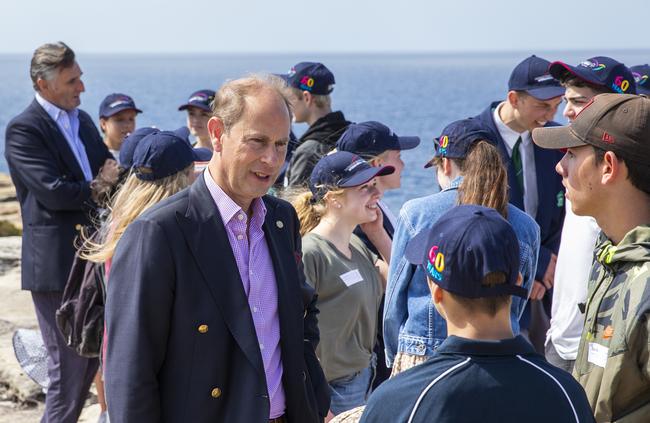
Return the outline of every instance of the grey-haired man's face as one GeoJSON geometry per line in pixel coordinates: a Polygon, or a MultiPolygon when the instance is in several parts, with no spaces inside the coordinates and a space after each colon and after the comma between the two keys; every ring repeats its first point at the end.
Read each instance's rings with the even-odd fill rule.
{"type": "Polygon", "coordinates": [[[81,79],[82,72],[76,61],[72,66],[58,69],[53,78],[49,80],[39,80],[38,83],[40,95],[49,102],[64,110],[72,110],[80,105],[80,94],[85,91],[85,87],[81,79]]]}

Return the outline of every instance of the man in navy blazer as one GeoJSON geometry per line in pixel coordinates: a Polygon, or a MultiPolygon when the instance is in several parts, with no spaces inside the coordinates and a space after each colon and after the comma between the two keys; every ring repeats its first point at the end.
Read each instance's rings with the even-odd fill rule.
{"type": "Polygon", "coordinates": [[[73,51],[63,43],[44,44],[34,52],[30,71],[36,94],[31,104],[10,122],[6,130],[5,155],[20,204],[23,226],[21,277],[22,288],[31,291],[42,335],[48,351],[48,369],[50,384],[46,397],[45,422],[76,422],[97,369],[97,360],[82,358],[67,346],[55,323],[55,311],[59,307],[75,251],[73,241],[79,228],[90,223],[89,216],[95,205],[93,199],[117,178],[117,167],[88,114],[78,109],[80,93],[84,91],[80,70],[73,51]]]}
{"type": "MultiPolygon", "coordinates": [[[[564,215],[564,190],[559,176],[555,171],[555,165],[562,156],[557,152],[540,148],[533,143],[530,133],[536,127],[560,125],[552,121],[565,89],[559,85],[548,72],[550,62],[532,55],[517,65],[510,76],[508,96],[505,101],[493,103],[476,117],[485,127],[493,133],[498,143],[498,147],[507,166],[510,202],[533,217],[540,226],[541,243],[535,280],[530,296],[530,300],[540,300],[552,286],[564,215]]],[[[522,319],[522,329],[528,329],[530,312],[527,308],[522,319]]]]}
{"type": "Polygon", "coordinates": [[[322,421],[329,408],[328,388],[314,351],[319,339],[314,292],[305,281],[301,258],[301,241],[296,213],[288,202],[264,195],[275,181],[283,163],[290,132],[290,110],[280,82],[254,76],[225,83],[216,94],[208,127],[215,152],[208,166],[191,187],[155,205],[127,228],[117,247],[109,277],[106,314],[108,335],[105,371],[107,402],[112,422],[276,422],[305,423],[322,421]]]}

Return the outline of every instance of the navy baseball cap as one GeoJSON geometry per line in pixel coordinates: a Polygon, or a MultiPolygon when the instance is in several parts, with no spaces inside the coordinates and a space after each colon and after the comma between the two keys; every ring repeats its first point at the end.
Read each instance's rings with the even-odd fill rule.
{"type": "Polygon", "coordinates": [[[650,82],[647,81],[650,77],[650,65],[646,64],[644,65],[639,65],[630,67],[630,70],[635,81],[637,93],[642,94],[647,96],[650,95],[650,82]]]}
{"type": "Polygon", "coordinates": [[[150,134],[141,139],[135,149],[133,156],[133,168],[136,175],[139,179],[151,181],[156,180],[170,176],[188,167],[195,161],[201,161],[194,149],[181,137],[172,131],[158,131],[150,134]]]}
{"type": "Polygon", "coordinates": [[[288,85],[303,91],[307,91],[315,95],[328,95],[333,91],[335,80],[334,76],[330,70],[322,63],[312,62],[300,62],[291,68],[284,79],[286,79],[288,85]]]}
{"type": "Polygon", "coordinates": [[[99,109],[99,118],[107,118],[125,110],[133,110],[137,113],[142,113],[142,110],[138,109],[135,104],[133,99],[129,95],[118,93],[114,93],[105,97],[101,103],[99,109]]]}
{"type": "Polygon", "coordinates": [[[144,127],[137,129],[125,138],[120,148],[119,157],[120,166],[126,169],[132,168],[133,163],[133,155],[136,147],[142,138],[153,133],[161,131],[154,127],[144,127]]]}
{"type": "Polygon", "coordinates": [[[576,66],[572,66],[560,61],[556,61],[551,64],[549,68],[549,72],[556,80],[560,80],[568,74],[575,76],[589,83],[600,86],[603,86],[611,90],[615,93],[630,94],[636,94],[636,85],[631,71],[623,64],[611,58],[603,56],[597,56],[586,60],[580,63],[576,66]]]}
{"type": "Polygon", "coordinates": [[[210,149],[201,147],[195,148],[192,144],[189,138],[190,134],[190,129],[184,126],[173,131],[175,135],[183,139],[188,145],[194,149],[195,155],[197,157],[195,161],[199,161],[204,162],[210,161],[213,153],[210,149]]]}
{"type": "Polygon", "coordinates": [[[462,159],[466,157],[472,145],[477,141],[484,140],[496,146],[492,132],[487,129],[475,118],[468,118],[453,122],[445,127],[440,136],[434,139],[434,147],[435,151],[432,159],[424,165],[425,169],[433,166],[433,158],[437,157],[444,157],[458,159],[462,159]]]}
{"type": "Polygon", "coordinates": [[[564,95],[565,89],[548,73],[550,62],[534,55],[532,55],[521,62],[515,67],[510,76],[507,88],[511,91],[524,91],[535,98],[543,101],[564,95]]]}
{"type": "Polygon", "coordinates": [[[323,198],[328,191],[332,189],[356,187],[364,184],[376,177],[391,174],[395,171],[394,166],[380,166],[374,167],[357,155],[346,151],[336,151],[321,158],[312,171],[309,182],[309,188],[313,195],[313,200],[317,201],[323,198]]]}
{"type": "Polygon", "coordinates": [[[514,295],[524,298],[528,298],[528,291],[517,284],[519,269],[519,244],[512,226],[494,209],[476,205],[461,205],[451,209],[439,218],[431,229],[419,233],[408,242],[405,252],[405,257],[410,263],[423,266],[423,270],[433,282],[445,290],[463,297],[478,298],[506,295],[514,295]],[[485,276],[494,272],[503,272],[506,277],[506,283],[486,287],[481,283],[485,276]]]}
{"type": "Polygon", "coordinates": [[[374,121],[369,121],[349,125],[336,143],[337,150],[342,151],[346,151],[365,156],[376,156],[388,150],[405,150],[412,149],[418,146],[420,142],[420,138],[416,136],[398,136],[384,124],[374,121]]]}
{"type": "Polygon", "coordinates": [[[179,112],[180,111],[188,109],[190,107],[196,107],[208,112],[212,112],[211,104],[214,99],[215,95],[215,91],[207,89],[203,89],[192,93],[186,103],[178,107],[179,112]]]}

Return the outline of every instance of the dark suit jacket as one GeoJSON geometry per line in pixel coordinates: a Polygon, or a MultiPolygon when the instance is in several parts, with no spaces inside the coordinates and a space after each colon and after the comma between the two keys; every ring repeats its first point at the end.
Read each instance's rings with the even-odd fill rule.
{"type": "MultiPolygon", "coordinates": [[[[95,207],[90,198],[91,189],[73,153],[56,123],[35,99],[25,110],[11,121],[6,130],[5,155],[21,209],[23,228],[21,279],[23,289],[35,291],[63,291],[70,270],[75,250],[72,243],[79,227],[89,224],[88,213],[95,207]]],[[[112,158],[93,122],[88,114],[80,110],[79,115],[80,126],[79,133],[85,147],[94,177],[107,158],[112,158]]]]}
{"type": "MultiPolygon", "coordinates": [[[[111,420],[117,422],[226,422],[259,423],[268,421],[270,407],[263,364],[248,303],[224,225],[203,178],[199,177],[191,187],[159,203],[129,226],[118,244],[109,277],[106,313],[108,334],[105,370],[107,399],[111,420]]],[[[290,423],[320,422],[319,413],[324,417],[329,407],[328,388],[314,351],[319,338],[315,292],[306,284],[301,259],[301,245],[297,215],[289,204],[276,198],[264,196],[267,212],[263,228],[273,262],[277,282],[283,370],[283,385],[286,395],[286,415],[290,423]]]]}
{"type": "MultiPolygon", "coordinates": [[[[535,219],[540,228],[541,242],[535,279],[541,281],[546,271],[552,253],[557,255],[559,247],[561,231],[564,218],[564,190],[561,177],[555,170],[555,166],[562,158],[561,152],[541,148],[533,144],[537,180],[538,200],[538,207],[535,219]]],[[[501,136],[493,119],[493,110],[501,102],[495,102],[476,117],[493,135],[498,144],[498,148],[507,166],[509,189],[509,197],[510,203],[524,211],[523,194],[517,182],[513,165],[506,148],[505,142],[501,136]]],[[[546,126],[560,126],[555,122],[548,122],[546,126]]]]}

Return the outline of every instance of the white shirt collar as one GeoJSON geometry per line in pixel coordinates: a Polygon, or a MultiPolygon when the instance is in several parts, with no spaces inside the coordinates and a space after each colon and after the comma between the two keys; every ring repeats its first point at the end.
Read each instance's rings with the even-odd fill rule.
{"type": "Polygon", "coordinates": [[[76,117],[78,114],[78,109],[76,108],[69,112],[60,108],[42,97],[37,91],[35,95],[36,100],[43,108],[54,121],[57,121],[61,113],[65,113],[72,117],[76,117]]]}
{"type": "Polygon", "coordinates": [[[499,133],[503,139],[507,147],[509,153],[511,152],[515,144],[520,136],[522,137],[522,143],[527,143],[528,139],[528,130],[521,133],[516,132],[505,124],[500,117],[499,112],[500,108],[503,106],[504,102],[502,102],[494,109],[493,114],[493,119],[499,133]]]}

